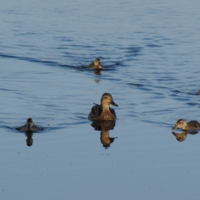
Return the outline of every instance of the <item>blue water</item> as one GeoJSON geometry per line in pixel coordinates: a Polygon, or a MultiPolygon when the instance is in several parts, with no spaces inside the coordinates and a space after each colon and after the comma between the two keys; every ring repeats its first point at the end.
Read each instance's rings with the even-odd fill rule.
{"type": "Polygon", "coordinates": [[[200,70],[200,22],[199,1],[187,2],[170,0],[166,2],[141,0],[140,2],[127,0],[123,1],[66,1],[62,0],[52,1],[14,1],[1,1],[0,12],[1,25],[0,36],[0,153],[1,160],[0,181],[0,198],[6,200],[64,199],[167,199],[199,199],[200,191],[198,186],[200,174],[199,152],[200,134],[188,134],[185,140],[181,142],[177,141],[172,132],[171,128],[179,118],[199,120],[200,96],[196,94],[200,88],[199,78],[200,70]],[[115,108],[118,119],[114,127],[110,130],[95,130],[87,118],[93,103],[99,103],[101,96],[105,92],[111,93],[115,102],[120,106],[115,108]],[[31,136],[33,140],[32,146],[28,147],[26,143],[27,137],[25,133],[17,131],[16,127],[23,125],[30,116],[37,125],[43,127],[43,131],[35,133],[31,136]],[[84,67],[91,63],[96,57],[100,58],[104,69],[99,75],[90,70],[84,67]]]}

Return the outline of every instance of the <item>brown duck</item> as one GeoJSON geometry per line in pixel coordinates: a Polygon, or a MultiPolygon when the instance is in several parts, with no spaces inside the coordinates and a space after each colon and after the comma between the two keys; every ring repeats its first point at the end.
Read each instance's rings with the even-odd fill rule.
{"type": "Polygon", "coordinates": [[[187,122],[183,119],[179,119],[179,121],[178,119],[175,125],[172,129],[172,130],[176,129],[189,130],[199,130],[200,128],[200,124],[199,122],[195,120],[190,120],[192,121],[187,122]]]}
{"type": "Polygon", "coordinates": [[[101,62],[99,58],[96,58],[91,64],[87,66],[87,68],[99,70],[103,69],[103,66],[102,68],[101,62]]]}
{"type": "Polygon", "coordinates": [[[17,130],[22,131],[33,131],[34,132],[39,130],[39,128],[35,125],[34,124],[32,118],[28,118],[26,124],[18,128],[17,129],[17,130]]]}
{"type": "Polygon", "coordinates": [[[101,98],[101,105],[95,104],[96,105],[92,107],[91,111],[88,116],[88,119],[92,121],[105,120],[111,120],[111,121],[116,119],[117,117],[114,109],[110,108],[110,104],[111,104],[118,107],[118,106],[113,100],[112,95],[108,93],[104,93],[101,98]]]}

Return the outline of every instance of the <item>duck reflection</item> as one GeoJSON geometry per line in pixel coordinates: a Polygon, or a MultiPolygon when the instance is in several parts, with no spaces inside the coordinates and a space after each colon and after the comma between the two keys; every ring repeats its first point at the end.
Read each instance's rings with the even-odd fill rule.
{"type": "Polygon", "coordinates": [[[114,141],[117,137],[110,137],[109,132],[109,130],[113,130],[115,126],[115,121],[96,121],[92,123],[91,126],[95,128],[94,129],[98,131],[98,130],[101,131],[100,136],[100,140],[102,144],[105,149],[109,148],[110,146],[114,141]]]}
{"type": "Polygon", "coordinates": [[[186,139],[188,134],[189,134],[193,135],[199,133],[196,131],[192,131],[182,130],[182,133],[172,132],[172,134],[176,137],[177,141],[181,142],[185,140],[186,139]]]}
{"type": "Polygon", "coordinates": [[[32,131],[26,131],[25,135],[27,136],[26,142],[27,146],[32,146],[33,142],[33,137],[32,139],[33,133],[32,131]]]}
{"type": "Polygon", "coordinates": [[[98,79],[94,79],[95,82],[98,83],[101,81],[98,79]]]}
{"type": "Polygon", "coordinates": [[[101,70],[97,69],[94,69],[94,74],[99,75],[101,75],[101,70]]]}

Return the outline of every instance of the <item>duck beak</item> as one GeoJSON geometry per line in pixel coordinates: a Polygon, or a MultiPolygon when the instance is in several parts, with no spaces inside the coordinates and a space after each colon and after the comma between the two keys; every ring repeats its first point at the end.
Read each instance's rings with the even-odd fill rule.
{"type": "Polygon", "coordinates": [[[113,101],[110,103],[114,106],[118,107],[118,105],[113,101]]]}

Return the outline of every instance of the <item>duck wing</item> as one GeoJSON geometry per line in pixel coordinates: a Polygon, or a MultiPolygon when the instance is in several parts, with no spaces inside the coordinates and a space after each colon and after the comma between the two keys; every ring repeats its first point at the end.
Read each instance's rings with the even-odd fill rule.
{"type": "Polygon", "coordinates": [[[93,62],[86,67],[88,68],[94,68],[94,63],[93,62]]]}
{"type": "Polygon", "coordinates": [[[88,118],[89,120],[94,121],[98,119],[98,115],[99,117],[102,111],[102,107],[100,105],[96,104],[94,104],[96,105],[91,108],[91,112],[89,113],[88,118]]]}
{"type": "Polygon", "coordinates": [[[17,127],[16,130],[21,131],[26,131],[27,128],[26,125],[22,125],[24,126],[17,127]]]}

